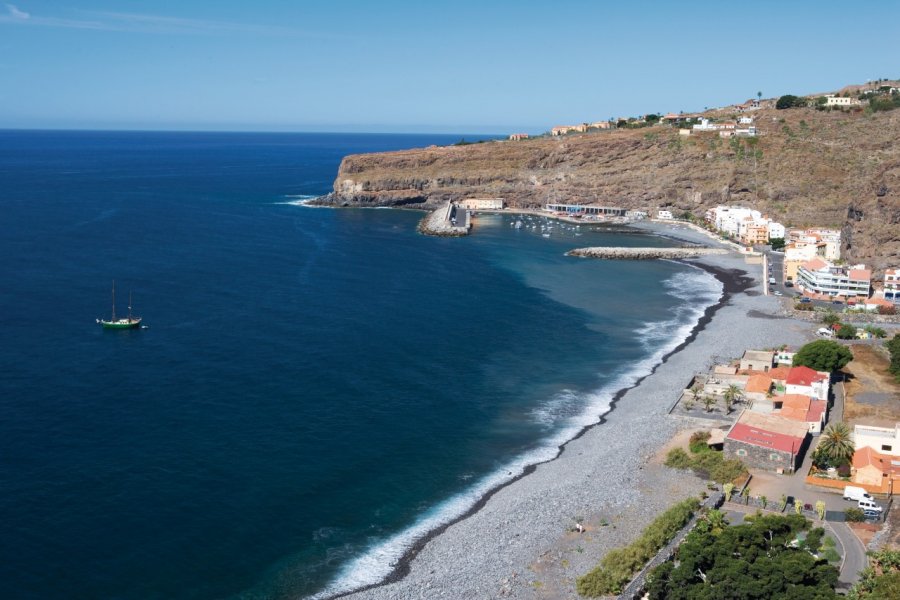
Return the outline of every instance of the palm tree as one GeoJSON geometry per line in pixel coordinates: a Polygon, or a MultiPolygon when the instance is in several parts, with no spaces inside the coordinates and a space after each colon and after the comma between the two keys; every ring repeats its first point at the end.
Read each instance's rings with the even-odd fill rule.
{"type": "Polygon", "coordinates": [[[757,92],[758,100],[761,100],[762,92],[760,91],[757,92]]]}
{"type": "Polygon", "coordinates": [[[711,412],[713,407],[717,402],[717,398],[711,395],[705,395],[702,400],[707,412],[711,412]]]}
{"type": "Polygon", "coordinates": [[[827,425],[821,437],[817,450],[819,450],[829,457],[833,463],[838,465],[850,463],[855,451],[854,443],[851,439],[851,431],[848,425],[842,422],[838,422],[827,425]]]}
{"type": "Polygon", "coordinates": [[[733,405],[742,395],[740,388],[733,384],[728,386],[728,387],[723,396],[724,403],[726,411],[730,414],[733,405]]]}

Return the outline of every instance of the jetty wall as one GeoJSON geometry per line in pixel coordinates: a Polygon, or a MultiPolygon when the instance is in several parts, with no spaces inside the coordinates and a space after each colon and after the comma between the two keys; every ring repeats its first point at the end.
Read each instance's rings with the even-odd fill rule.
{"type": "Polygon", "coordinates": [[[589,247],[574,249],[566,253],[567,256],[619,260],[681,259],[694,258],[701,256],[727,254],[729,250],[710,248],[656,248],[624,247],[589,247]]]}

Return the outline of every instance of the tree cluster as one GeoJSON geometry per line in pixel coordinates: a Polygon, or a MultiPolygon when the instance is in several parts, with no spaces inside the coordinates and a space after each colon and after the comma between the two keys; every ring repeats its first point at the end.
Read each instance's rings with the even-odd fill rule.
{"type": "Polygon", "coordinates": [[[859,581],[850,591],[847,596],[847,600],[892,600],[900,597],[900,550],[887,549],[870,553],[870,565],[861,572],[859,581]]]}
{"type": "Polygon", "coordinates": [[[886,348],[887,347],[890,354],[890,359],[889,372],[894,375],[898,382],[900,379],[900,334],[896,334],[893,338],[885,343],[886,348]]]}
{"type": "Polygon", "coordinates": [[[776,109],[785,109],[808,106],[806,98],[788,94],[780,97],[776,102],[776,109]]]}
{"type": "Polygon", "coordinates": [[[839,574],[837,569],[815,555],[823,535],[822,529],[813,529],[802,543],[796,540],[798,532],[809,529],[810,522],[799,515],[767,515],[754,517],[750,523],[732,527],[721,527],[716,517],[705,525],[699,524],[687,537],[677,551],[677,562],[666,562],[650,572],[648,591],[651,600],[677,600],[726,598],[738,600],[781,598],[822,600],[838,598],[833,589],[839,574]]]}
{"type": "Polygon", "coordinates": [[[793,366],[806,366],[820,372],[832,372],[842,368],[854,358],[851,352],[847,347],[830,340],[818,340],[802,346],[793,358],[793,366]]]}

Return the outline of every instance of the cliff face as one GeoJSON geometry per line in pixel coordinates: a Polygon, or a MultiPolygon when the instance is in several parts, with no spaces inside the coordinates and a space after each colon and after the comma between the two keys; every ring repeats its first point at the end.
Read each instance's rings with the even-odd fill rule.
{"type": "MultiPolygon", "coordinates": [[[[721,139],[713,132],[680,137],[676,128],[662,126],[510,142],[498,142],[349,156],[343,160],[332,193],[321,202],[342,206],[411,206],[431,209],[446,201],[474,197],[502,197],[512,207],[540,207],[549,202],[589,203],[645,210],[667,208],[678,214],[687,211],[701,217],[706,209],[722,203],[749,205],[790,226],[820,225],[843,228],[846,259],[870,264],[877,270],[900,263],[900,110],[874,114],[765,109],[751,113],[761,134],[757,139],[721,139]]],[[[709,112],[709,116],[731,117],[727,112],[709,112]]]]}

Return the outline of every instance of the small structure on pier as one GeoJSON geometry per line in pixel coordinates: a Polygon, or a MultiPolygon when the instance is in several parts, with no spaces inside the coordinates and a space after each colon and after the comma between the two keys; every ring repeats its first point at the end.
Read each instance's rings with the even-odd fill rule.
{"type": "Polygon", "coordinates": [[[588,205],[548,203],[545,208],[546,211],[557,213],[564,213],[569,216],[584,215],[609,216],[616,217],[625,217],[627,211],[623,208],[588,205]]]}

